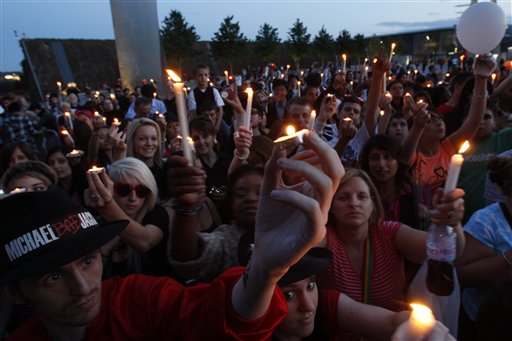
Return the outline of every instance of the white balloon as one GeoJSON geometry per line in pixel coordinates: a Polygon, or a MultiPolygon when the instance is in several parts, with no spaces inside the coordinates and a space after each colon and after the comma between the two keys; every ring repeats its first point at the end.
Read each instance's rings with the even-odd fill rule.
{"type": "Polygon", "coordinates": [[[493,50],[501,41],[504,36],[507,27],[505,14],[497,4],[489,2],[483,2],[471,5],[464,12],[459,20],[456,31],[458,40],[465,50],[475,54],[486,54],[493,50]]]}

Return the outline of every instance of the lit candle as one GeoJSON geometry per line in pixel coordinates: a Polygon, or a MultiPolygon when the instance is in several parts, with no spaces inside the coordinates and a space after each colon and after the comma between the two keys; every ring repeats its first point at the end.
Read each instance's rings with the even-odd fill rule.
{"type": "Polygon", "coordinates": [[[304,134],[309,131],[307,129],[303,129],[297,132],[296,133],[294,127],[290,125],[290,126],[287,127],[286,132],[287,130],[287,135],[274,140],[274,143],[279,144],[281,149],[286,149],[290,146],[294,146],[298,144],[302,144],[303,142],[303,138],[304,134]]]}
{"type": "Polygon", "coordinates": [[[349,117],[345,117],[343,120],[343,121],[348,123],[352,121],[353,120],[349,117]]]}
{"type": "Polygon", "coordinates": [[[390,92],[388,91],[386,91],[385,94],[386,99],[391,100],[392,100],[392,96],[390,92]]]}
{"type": "Polygon", "coordinates": [[[253,98],[253,91],[251,87],[249,87],[244,91],[248,94],[246,110],[244,120],[244,126],[250,129],[250,123],[252,106],[253,98]]]}
{"type": "Polygon", "coordinates": [[[346,73],[346,64],[347,56],[346,54],[342,54],[343,63],[342,70],[343,73],[346,73]]]}
{"type": "Polygon", "coordinates": [[[301,97],[301,81],[297,81],[297,87],[298,93],[298,97],[301,97]]]}
{"type": "Polygon", "coordinates": [[[402,336],[404,340],[421,340],[431,332],[434,327],[436,323],[435,317],[432,313],[431,309],[426,306],[419,304],[410,304],[413,309],[409,319],[407,322],[406,334],[402,336]]]}
{"type": "Polygon", "coordinates": [[[464,55],[461,55],[460,58],[460,66],[463,71],[464,69],[464,55]]]}
{"type": "MultiPolygon", "coordinates": [[[[367,67],[366,66],[367,63],[368,59],[369,58],[365,58],[364,61],[363,66],[367,67]]],[[[366,68],[365,69],[366,71],[366,68]]]]}
{"type": "Polygon", "coordinates": [[[66,118],[66,119],[68,122],[68,128],[71,130],[73,130],[73,124],[72,120],[71,115],[69,112],[65,112],[64,114],[66,118]]]}
{"type": "Polygon", "coordinates": [[[157,93],[155,91],[153,94],[153,98],[156,98],[157,97],[157,93]]]}
{"type": "Polygon", "coordinates": [[[414,71],[415,77],[417,75],[418,71],[416,68],[414,71]]]}
{"type": "Polygon", "coordinates": [[[110,96],[111,100],[116,100],[116,98],[115,94],[111,93],[110,96]]]}
{"type": "Polygon", "coordinates": [[[182,140],[182,145],[184,156],[187,158],[189,166],[193,165],[192,151],[188,142],[189,133],[189,129],[186,109],[185,104],[185,99],[183,89],[184,85],[185,84],[181,82],[181,78],[176,75],[172,70],[168,69],[166,71],[173,82],[172,86],[173,86],[176,97],[176,101],[179,121],[181,130],[182,140]]]}
{"type": "Polygon", "coordinates": [[[444,195],[448,194],[453,191],[456,187],[458,180],[460,172],[461,167],[463,163],[464,159],[462,155],[470,146],[468,141],[466,140],[461,147],[458,152],[459,153],[452,155],[451,159],[447,174],[447,179],[445,183],[444,190],[444,195]]]}
{"type": "Polygon", "coordinates": [[[114,126],[119,127],[120,123],[121,124],[119,120],[116,118],[114,118],[112,124],[114,126]]]}
{"type": "Polygon", "coordinates": [[[309,126],[308,130],[313,130],[314,122],[316,118],[316,111],[314,110],[312,110],[310,117],[309,126]]]}
{"type": "Polygon", "coordinates": [[[26,188],[22,188],[18,187],[16,188],[15,188],[8,193],[11,194],[16,194],[24,192],[26,192],[26,188]]]}
{"type": "Polygon", "coordinates": [[[229,81],[228,72],[226,69],[224,72],[226,81],[226,85],[229,86],[229,81]]]}
{"type": "Polygon", "coordinates": [[[82,156],[84,153],[83,151],[74,149],[71,152],[66,154],[66,156],[69,158],[73,158],[82,156]]]}
{"type": "Polygon", "coordinates": [[[391,64],[392,63],[392,59],[395,47],[396,47],[396,44],[393,42],[391,45],[391,49],[388,62],[391,64]]]}
{"type": "Polygon", "coordinates": [[[107,124],[106,123],[107,118],[106,117],[102,117],[103,123],[103,124],[107,124]]]}
{"type": "Polygon", "coordinates": [[[58,87],[58,93],[59,105],[62,101],[62,83],[59,81],[56,83],[58,87]]]}
{"type": "Polygon", "coordinates": [[[101,116],[98,111],[95,111],[94,113],[94,117],[97,118],[101,116]]]}
{"type": "Polygon", "coordinates": [[[95,92],[95,97],[98,98],[100,94],[100,92],[98,91],[95,92]]]}
{"type": "Polygon", "coordinates": [[[150,79],[150,84],[151,82],[154,86],[154,79],[150,79]]]}
{"type": "Polygon", "coordinates": [[[65,129],[61,130],[60,133],[64,136],[70,135],[69,134],[69,132],[65,129]]]}
{"type": "Polygon", "coordinates": [[[98,174],[102,172],[103,172],[104,168],[105,167],[98,167],[95,165],[93,165],[87,172],[91,174],[98,174]]]}
{"type": "Polygon", "coordinates": [[[320,73],[321,77],[321,81],[323,84],[324,78],[324,73],[322,73],[324,72],[320,73]]]}
{"type": "Polygon", "coordinates": [[[491,75],[492,83],[493,87],[495,85],[495,81],[497,77],[496,73],[492,73],[491,75]]]}
{"type": "Polygon", "coordinates": [[[384,116],[385,112],[384,110],[380,110],[380,115],[381,117],[384,116]]]}

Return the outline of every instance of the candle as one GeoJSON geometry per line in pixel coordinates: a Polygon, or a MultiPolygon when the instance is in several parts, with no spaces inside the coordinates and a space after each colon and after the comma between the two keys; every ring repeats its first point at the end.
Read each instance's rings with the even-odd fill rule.
{"type": "Polygon", "coordinates": [[[98,167],[95,165],[93,165],[87,172],[91,174],[98,174],[102,172],[103,172],[104,168],[105,167],[98,167]]]}
{"type": "Polygon", "coordinates": [[[103,123],[103,124],[107,124],[106,123],[107,118],[106,117],[102,117],[103,123]]]}
{"type": "Polygon", "coordinates": [[[299,144],[303,144],[303,138],[304,134],[309,131],[307,129],[303,129],[297,132],[296,133],[294,127],[290,125],[290,126],[287,127],[286,132],[287,130],[287,135],[279,138],[274,141],[274,143],[278,144],[278,145],[281,150],[286,149],[290,147],[294,147],[299,144]]]}
{"type": "Polygon", "coordinates": [[[316,111],[314,110],[312,110],[310,117],[309,124],[309,128],[307,129],[312,130],[313,130],[314,122],[316,118],[316,111]]]}
{"type": "Polygon", "coordinates": [[[346,54],[342,54],[343,63],[342,72],[345,73],[346,73],[346,64],[347,56],[346,54]]]}
{"type": "Polygon", "coordinates": [[[59,80],[57,83],[58,89],[58,93],[59,105],[62,101],[62,84],[59,80]]]}
{"type": "Polygon", "coordinates": [[[111,93],[110,96],[111,100],[116,100],[116,98],[115,94],[111,93]]]}
{"type": "Polygon", "coordinates": [[[458,180],[460,172],[461,167],[463,163],[464,159],[462,155],[470,146],[468,141],[466,140],[461,147],[458,152],[459,153],[452,155],[451,159],[447,174],[447,179],[445,183],[444,190],[444,195],[448,194],[453,191],[456,187],[458,180]]]}
{"type": "MultiPolygon", "coordinates": [[[[368,59],[369,58],[365,58],[364,61],[363,66],[367,67],[366,66],[367,63],[368,59]]],[[[365,69],[366,71],[366,68],[365,69]]]]}
{"type": "Polygon", "coordinates": [[[380,115],[381,117],[384,116],[385,112],[384,110],[380,110],[380,115]]]}
{"type": "Polygon", "coordinates": [[[83,155],[84,153],[83,151],[79,150],[73,149],[71,152],[66,154],[66,157],[71,158],[79,157],[83,155]]]}
{"type": "Polygon", "coordinates": [[[95,97],[98,98],[100,94],[100,92],[98,91],[95,92],[95,97]]]}
{"type": "Polygon", "coordinates": [[[298,97],[301,97],[301,81],[297,81],[297,87],[298,93],[298,97]]]}
{"type": "Polygon", "coordinates": [[[391,64],[392,64],[392,59],[395,47],[396,47],[396,44],[393,42],[391,45],[391,49],[388,62],[391,64]]]}
{"type": "Polygon", "coordinates": [[[18,187],[16,188],[15,188],[8,193],[11,194],[15,194],[19,193],[26,192],[26,188],[22,188],[18,187]]]}
{"type": "Polygon", "coordinates": [[[189,135],[189,129],[186,109],[185,104],[184,92],[183,91],[184,83],[181,82],[181,78],[176,75],[172,70],[168,69],[166,71],[173,82],[172,86],[173,86],[176,97],[176,101],[178,114],[178,118],[180,125],[182,136],[182,145],[184,156],[187,158],[189,166],[193,165],[192,151],[189,143],[187,143],[189,135]]]}
{"type": "Polygon", "coordinates": [[[69,132],[65,129],[61,130],[60,133],[64,136],[69,135],[69,132]]]}
{"type": "Polygon", "coordinates": [[[463,71],[464,69],[464,57],[465,59],[464,55],[461,55],[460,58],[460,66],[463,71]]]}
{"type": "Polygon", "coordinates": [[[154,86],[154,79],[150,79],[150,84],[151,82],[154,86]]]}
{"type": "Polygon", "coordinates": [[[347,123],[352,121],[353,120],[349,117],[345,117],[343,120],[344,122],[348,122],[347,123]]]}
{"type": "Polygon", "coordinates": [[[226,82],[226,86],[229,86],[229,82],[228,71],[226,70],[224,71],[226,82]]]}
{"type": "Polygon", "coordinates": [[[101,116],[98,111],[95,111],[94,113],[94,117],[97,118],[101,116]]]}
{"type": "Polygon", "coordinates": [[[436,323],[435,317],[432,313],[431,309],[426,306],[419,304],[410,304],[413,309],[409,319],[407,322],[407,329],[406,334],[402,336],[404,340],[421,340],[431,332],[434,327],[436,323]]]}
{"type": "Polygon", "coordinates": [[[390,92],[388,91],[386,91],[385,94],[386,99],[391,100],[392,100],[392,96],[390,92]]]}
{"type": "Polygon", "coordinates": [[[112,125],[117,127],[121,124],[119,120],[116,118],[114,118],[112,124],[112,125]]]}
{"type": "Polygon", "coordinates": [[[495,85],[495,81],[497,76],[496,73],[492,73],[491,75],[492,83],[493,87],[495,85]]]}
{"type": "Polygon", "coordinates": [[[157,93],[155,91],[153,94],[153,98],[156,98],[157,97],[157,93]]]}
{"type": "Polygon", "coordinates": [[[248,94],[246,110],[244,119],[244,126],[250,129],[250,123],[252,106],[253,98],[253,91],[251,87],[249,87],[244,91],[248,94]]]}
{"type": "Polygon", "coordinates": [[[69,112],[65,112],[64,114],[66,118],[66,119],[68,122],[68,128],[71,130],[73,130],[73,123],[71,118],[71,114],[69,112]]]}

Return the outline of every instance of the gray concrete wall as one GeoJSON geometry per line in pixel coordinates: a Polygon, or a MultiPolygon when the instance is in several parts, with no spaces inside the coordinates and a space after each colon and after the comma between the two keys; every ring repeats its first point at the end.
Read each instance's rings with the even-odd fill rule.
{"type": "Polygon", "coordinates": [[[135,85],[140,84],[142,79],[148,80],[153,79],[157,82],[161,91],[165,89],[162,82],[161,54],[156,0],[136,1],[127,1],[111,0],[110,2],[114,28],[119,69],[122,81],[124,86],[133,89],[135,85]]]}

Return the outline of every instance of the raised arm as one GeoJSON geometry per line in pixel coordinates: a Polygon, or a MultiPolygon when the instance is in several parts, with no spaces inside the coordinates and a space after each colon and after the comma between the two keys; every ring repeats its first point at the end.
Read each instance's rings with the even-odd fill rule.
{"type": "Polygon", "coordinates": [[[234,133],[234,138],[235,148],[233,157],[228,170],[228,175],[232,174],[236,169],[242,166],[247,163],[247,159],[249,155],[252,144],[252,129],[243,126],[239,126],[238,131],[234,133]]]}
{"type": "Polygon", "coordinates": [[[129,224],[119,235],[120,239],[137,252],[146,252],[159,243],[163,239],[163,234],[157,226],[151,224],[143,225],[128,216],[119,206],[113,198],[113,183],[105,172],[101,172],[100,174],[87,172],[86,174],[89,187],[84,194],[84,198],[86,206],[95,208],[102,217],[107,221],[128,220],[129,224]]]}
{"type": "Polygon", "coordinates": [[[367,128],[370,135],[374,135],[375,129],[380,112],[379,103],[381,99],[381,96],[385,89],[383,89],[383,79],[385,76],[385,74],[389,68],[389,63],[386,59],[381,57],[382,49],[381,49],[378,56],[375,58],[375,62],[372,65],[372,80],[368,95],[368,99],[366,103],[366,110],[365,123],[367,128]]]}
{"type": "Polygon", "coordinates": [[[453,146],[460,146],[466,140],[472,139],[478,128],[485,112],[487,100],[487,80],[496,67],[496,63],[493,59],[491,55],[484,55],[476,58],[474,63],[473,70],[475,81],[473,93],[470,104],[470,109],[467,117],[459,129],[449,136],[448,136],[453,146]]]}
{"type": "Polygon", "coordinates": [[[341,163],[332,148],[326,145],[316,134],[309,132],[304,137],[305,147],[313,149],[322,161],[323,170],[318,169],[304,161],[286,159],[284,153],[275,148],[273,154],[266,167],[260,197],[260,202],[256,219],[255,246],[251,259],[242,278],[236,284],[232,292],[232,303],[236,312],[247,319],[257,319],[267,311],[276,284],[280,277],[312,247],[325,236],[325,225],[330,204],[343,172],[341,163]],[[283,186],[282,170],[300,173],[307,181],[292,188],[283,186]]]}
{"type": "Polygon", "coordinates": [[[427,104],[424,103],[417,106],[415,111],[413,115],[414,119],[411,129],[407,135],[402,142],[402,153],[400,157],[402,162],[409,164],[413,156],[416,151],[421,137],[426,126],[430,120],[430,115],[426,110],[427,104]]]}

